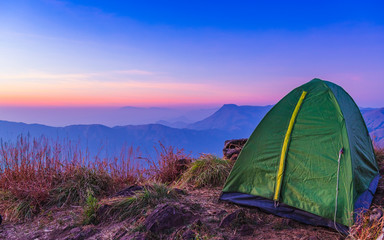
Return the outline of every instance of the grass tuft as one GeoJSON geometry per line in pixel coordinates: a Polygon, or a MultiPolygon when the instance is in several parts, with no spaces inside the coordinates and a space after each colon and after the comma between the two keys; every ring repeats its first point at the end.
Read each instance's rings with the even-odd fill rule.
{"type": "Polygon", "coordinates": [[[205,154],[195,161],[191,163],[190,167],[188,169],[184,174],[181,180],[181,183],[191,184],[195,187],[199,188],[204,187],[214,187],[223,186],[223,185],[231,170],[232,166],[231,162],[227,160],[224,160],[213,155],[209,155],[205,154]]]}
{"type": "Polygon", "coordinates": [[[163,203],[167,200],[172,200],[177,199],[177,192],[163,184],[155,184],[151,186],[146,186],[143,191],[137,192],[134,196],[125,198],[118,202],[113,204],[109,210],[108,215],[118,219],[123,220],[127,218],[143,214],[150,208],[154,207],[159,204],[163,203]]]}
{"type": "Polygon", "coordinates": [[[51,199],[50,204],[59,206],[60,207],[64,205],[71,204],[84,204],[88,197],[90,191],[93,195],[98,197],[104,195],[109,192],[113,191],[113,180],[107,173],[100,171],[96,171],[93,169],[82,167],[75,170],[69,176],[65,176],[61,183],[58,184],[51,192],[51,199]]]}
{"type": "Polygon", "coordinates": [[[179,179],[182,174],[186,169],[184,164],[190,163],[191,161],[189,154],[186,154],[183,149],[179,149],[172,146],[166,146],[159,142],[159,148],[155,148],[158,156],[156,161],[150,161],[150,167],[148,170],[148,174],[153,181],[159,182],[167,184],[173,183],[175,180],[179,179]]]}
{"type": "Polygon", "coordinates": [[[101,206],[98,204],[98,200],[95,198],[90,190],[88,190],[88,195],[84,209],[83,214],[83,219],[82,223],[83,225],[96,224],[97,222],[96,214],[98,209],[101,206]]]}

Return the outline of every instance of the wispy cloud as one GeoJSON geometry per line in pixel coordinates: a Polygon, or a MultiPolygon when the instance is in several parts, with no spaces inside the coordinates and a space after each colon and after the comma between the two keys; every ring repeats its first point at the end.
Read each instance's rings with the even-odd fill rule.
{"type": "Polygon", "coordinates": [[[37,72],[32,72],[16,74],[0,74],[0,80],[64,80],[62,81],[69,80],[93,80],[116,81],[121,81],[124,77],[129,76],[154,76],[160,74],[158,73],[143,70],[133,69],[129,69],[127,70],[106,71],[102,72],[82,73],[59,73],[37,72]],[[120,79],[115,77],[120,77],[120,79]]]}

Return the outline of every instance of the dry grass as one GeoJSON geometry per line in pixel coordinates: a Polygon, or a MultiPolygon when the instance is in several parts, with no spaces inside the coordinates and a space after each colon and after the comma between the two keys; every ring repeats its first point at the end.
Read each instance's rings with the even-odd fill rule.
{"type": "Polygon", "coordinates": [[[383,165],[384,163],[384,148],[382,147],[375,147],[375,153],[376,159],[378,163],[378,164],[383,165]]]}
{"type": "Polygon", "coordinates": [[[166,146],[159,142],[159,148],[155,148],[158,156],[155,161],[150,161],[150,166],[147,172],[150,180],[162,183],[169,184],[175,181],[180,178],[182,174],[185,170],[180,164],[180,160],[189,163],[190,161],[190,155],[185,153],[183,149],[179,149],[172,146],[166,146]]]}
{"type": "Polygon", "coordinates": [[[9,219],[21,219],[30,218],[39,213],[42,208],[55,204],[61,206],[67,204],[80,204],[84,203],[87,197],[87,191],[91,191],[96,197],[101,196],[114,191],[118,188],[137,182],[140,177],[140,170],[135,166],[136,152],[131,148],[127,149],[123,149],[120,158],[102,159],[95,157],[95,159],[90,159],[89,154],[84,153],[69,141],[63,144],[57,142],[53,142],[43,137],[36,139],[20,136],[15,143],[7,143],[1,142],[0,151],[0,194],[1,204],[9,217],[9,219]]]}
{"type": "Polygon", "coordinates": [[[148,208],[152,208],[159,204],[163,203],[166,200],[176,199],[178,194],[175,190],[163,184],[152,184],[154,185],[144,187],[144,190],[137,193],[131,197],[127,197],[113,204],[111,208],[108,212],[108,215],[118,219],[123,220],[129,217],[135,216],[142,215],[146,212],[148,208]]]}
{"type": "Polygon", "coordinates": [[[381,233],[382,233],[382,229],[384,228],[384,220],[383,216],[378,219],[371,219],[371,215],[375,214],[370,210],[360,214],[357,218],[356,222],[350,229],[349,239],[364,240],[376,240],[381,233]]]}
{"type": "MultiPolygon", "coordinates": [[[[365,212],[360,214],[357,218],[356,222],[350,229],[350,233],[347,239],[366,240],[372,240],[370,239],[376,240],[381,233],[384,226],[384,218],[382,217],[378,219],[371,219],[371,215],[376,214],[372,211],[377,211],[371,209],[365,212]]],[[[374,151],[375,149],[375,156],[380,168],[384,165],[384,148],[375,146],[374,151]]],[[[384,206],[376,206],[372,209],[380,209],[383,210],[382,207],[384,206]]]]}
{"type": "Polygon", "coordinates": [[[180,178],[185,169],[180,166],[180,159],[184,159],[184,162],[190,163],[189,155],[184,153],[183,149],[168,147],[160,143],[157,149],[158,159],[149,162],[149,167],[145,168],[140,167],[138,160],[142,159],[136,149],[123,147],[120,156],[108,158],[90,157],[88,152],[83,152],[77,148],[78,144],[74,144],[69,141],[62,143],[51,141],[44,137],[36,139],[20,136],[15,143],[7,143],[1,142],[0,151],[0,210],[7,216],[7,220],[23,220],[32,218],[43,210],[53,206],[61,207],[67,205],[86,205],[90,193],[97,199],[112,193],[129,185],[153,181],[169,184],[180,178]]]}
{"type": "Polygon", "coordinates": [[[223,186],[232,168],[232,163],[228,160],[224,160],[213,155],[204,154],[198,159],[191,163],[190,166],[183,176],[180,182],[182,184],[190,184],[197,188],[206,187],[214,187],[223,186]]]}

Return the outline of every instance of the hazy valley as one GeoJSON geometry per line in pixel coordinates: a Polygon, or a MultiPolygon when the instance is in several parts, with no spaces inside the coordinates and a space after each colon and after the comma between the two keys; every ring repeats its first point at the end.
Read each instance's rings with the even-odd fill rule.
{"type": "MultiPolygon", "coordinates": [[[[132,146],[135,148],[140,148],[141,153],[146,157],[155,154],[154,146],[158,145],[159,140],[165,145],[184,149],[188,152],[192,153],[193,156],[197,156],[201,153],[210,153],[221,156],[223,144],[225,140],[237,138],[248,138],[257,125],[272,106],[239,106],[232,104],[226,104],[212,114],[199,121],[191,123],[181,121],[192,118],[188,115],[177,115],[174,111],[172,116],[176,121],[169,121],[170,118],[163,118],[169,120],[153,120],[157,123],[148,124],[116,126],[112,127],[99,124],[70,125],[63,127],[55,127],[39,124],[29,124],[16,122],[0,121],[0,125],[1,139],[5,142],[13,142],[21,135],[33,138],[44,136],[55,141],[70,141],[78,145],[82,149],[88,149],[93,156],[97,154],[101,157],[119,154],[123,146],[132,146]]],[[[376,145],[380,146],[384,146],[384,108],[360,108],[368,129],[376,145]]],[[[153,114],[161,117],[161,115],[171,111],[169,110],[154,108],[142,109],[136,108],[132,111],[131,107],[131,114],[137,118],[149,115],[152,110],[153,114]]],[[[199,112],[201,116],[206,115],[213,109],[207,110],[195,111],[195,113],[199,112]]]]}

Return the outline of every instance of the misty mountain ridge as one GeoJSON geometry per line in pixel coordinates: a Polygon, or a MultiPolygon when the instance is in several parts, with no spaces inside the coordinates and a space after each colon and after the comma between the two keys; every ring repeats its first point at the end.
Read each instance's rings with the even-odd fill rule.
{"type": "Polygon", "coordinates": [[[182,107],[167,108],[163,107],[131,107],[133,106],[119,107],[59,107],[55,108],[49,107],[10,107],[0,106],[0,113],[1,119],[12,122],[37,123],[50,126],[61,127],[80,124],[86,125],[99,124],[105,125],[110,127],[117,126],[130,125],[151,124],[159,121],[174,122],[184,122],[188,124],[204,119],[217,111],[220,107],[198,107],[200,106],[182,108],[182,107]]]}
{"type": "MultiPolygon", "coordinates": [[[[111,127],[99,124],[83,125],[72,125],[64,127],[53,127],[40,124],[29,124],[4,121],[0,121],[0,136],[4,142],[11,142],[16,140],[19,135],[34,137],[39,137],[43,135],[51,139],[69,140],[78,144],[81,149],[88,148],[90,152],[99,153],[101,148],[104,155],[115,155],[119,153],[124,145],[139,147],[144,155],[152,155],[155,153],[154,148],[160,140],[164,145],[172,146],[185,149],[188,152],[192,152],[195,156],[201,153],[211,153],[221,156],[221,151],[225,140],[237,138],[248,138],[259,123],[272,106],[240,106],[233,104],[225,104],[218,110],[203,120],[190,124],[181,121],[177,127],[177,122],[171,123],[164,121],[165,124],[156,124],[126,125],[111,127]],[[166,126],[168,124],[174,124],[174,127],[166,126]]],[[[377,109],[375,108],[369,109],[365,108],[361,110],[371,136],[372,136],[376,145],[384,146],[384,108],[377,109]]]]}

